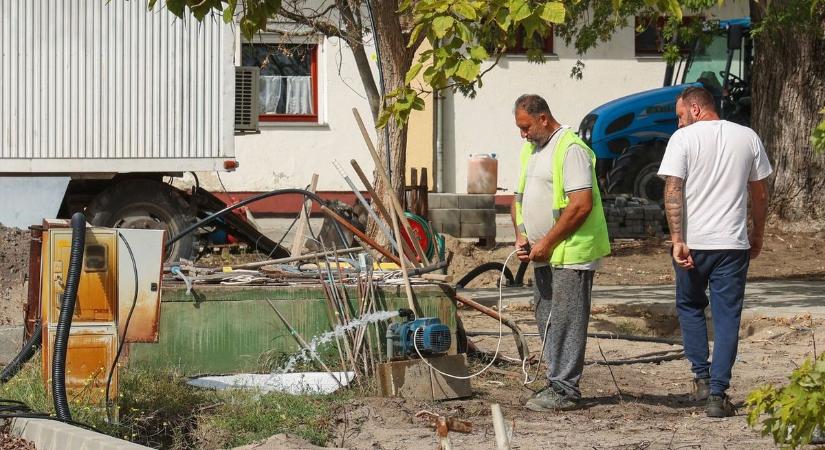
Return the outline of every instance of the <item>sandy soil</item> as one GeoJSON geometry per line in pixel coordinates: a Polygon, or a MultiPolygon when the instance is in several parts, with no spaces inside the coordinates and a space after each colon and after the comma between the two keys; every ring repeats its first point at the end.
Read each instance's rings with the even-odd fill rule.
{"type": "MultiPolygon", "coordinates": [[[[825,232],[812,233],[784,232],[776,228],[766,230],[766,238],[762,254],[751,263],[748,275],[749,280],[788,279],[825,279],[825,258],[821,250],[821,243],[825,237],[825,232]]],[[[596,275],[595,284],[600,285],[641,285],[672,284],[674,280],[670,254],[670,242],[659,239],[624,240],[612,243],[612,254],[602,260],[602,264],[596,275]]],[[[499,244],[494,249],[486,250],[469,243],[448,237],[447,246],[455,255],[449,270],[456,282],[465,274],[480,264],[489,261],[503,262],[514,249],[512,244],[499,244]]],[[[490,271],[467,284],[467,288],[496,286],[500,274],[490,271]]],[[[518,268],[518,262],[513,255],[508,265],[514,275],[518,268]]],[[[532,278],[532,270],[527,270],[524,281],[532,278]]]]}
{"type": "Polygon", "coordinates": [[[23,320],[27,286],[29,248],[30,236],[29,232],[13,228],[0,227],[0,326],[12,324],[22,324],[23,320]]]}
{"type": "MultiPolygon", "coordinates": [[[[471,421],[474,425],[472,434],[450,433],[454,448],[495,448],[490,408],[491,402],[500,404],[512,433],[513,448],[526,449],[566,448],[587,449],[643,449],[650,448],[739,449],[774,448],[771,441],[746,425],[743,407],[735,417],[711,420],[705,416],[703,406],[690,400],[692,375],[684,358],[657,364],[637,364],[611,367],[587,365],[581,384],[584,400],[582,408],[574,411],[553,413],[538,413],[527,410],[521,406],[543,382],[536,382],[526,387],[522,385],[523,376],[518,365],[500,365],[472,380],[473,398],[432,403],[398,399],[370,398],[353,401],[338,419],[338,438],[331,445],[362,449],[433,449],[436,445],[435,432],[414,416],[417,411],[426,410],[471,421]]],[[[759,319],[743,325],[742,338],[730,392],[734,403],[741,406],[749,390],[760,383],[784,383],[791,370],[812,352],[811,318],[807,317],[788,319],[759,319]]],[[[593,361],[606,359],[622,359],[676,347],[664,344],[589,339],[586,358],[593,361]]],[[[624,322],[631,319],[608,311],[594,311],[590,331],[622,330],[624,322]]],[[[467,330],[497,331],[497,322],[475,312],[461,311],[467,330]]],[[[534,332],[536,327],[530,310],[510,311],[525,332],[534,332]]],[[[517,357],[512,337],[504,336],[501,348],[506,355],[517,357]]],[[[473,338],[481,348],[493,350],[497,337],[473,338]]],[[[530,337],[529,342],[534,351],[541,346],[537,337],[530,337]]],[[[825,336],[820,332],[817,342],[818,348],[825,348],[825,336]]],[[[654,327],[636,330],[653,334],[661,328],[654,327]]],[[[480,370],[482,362],[475,360],[470,370],[480,370]]],[[[821,328],[822,320],[813,323],[821,328]]]]}

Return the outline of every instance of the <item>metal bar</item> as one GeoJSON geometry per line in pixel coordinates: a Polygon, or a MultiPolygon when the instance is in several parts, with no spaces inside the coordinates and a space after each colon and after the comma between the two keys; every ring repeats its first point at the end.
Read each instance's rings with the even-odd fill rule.
{"type": "Polygon", "coordinates": [[[326,214],[355,235],[360,240],[365,244],[373,248],[391,261],[401,266],[401,260],[386,249],[368,237],[345,219],[325,206],[321,206],[321,210],[326,214]]]}

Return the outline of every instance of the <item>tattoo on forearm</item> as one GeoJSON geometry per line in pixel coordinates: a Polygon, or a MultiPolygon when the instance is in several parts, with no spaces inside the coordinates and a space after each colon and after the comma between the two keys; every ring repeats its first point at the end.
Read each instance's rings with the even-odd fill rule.
{"type": "Polygon", "coordinates": [[[665,199],[664,199],[666,215],[670,230],[671,236],[675,238],[684,239],[683,230],[684,186],[683,179],[676,177],[670,176],[666,178],[665,193],[665,199]]]}

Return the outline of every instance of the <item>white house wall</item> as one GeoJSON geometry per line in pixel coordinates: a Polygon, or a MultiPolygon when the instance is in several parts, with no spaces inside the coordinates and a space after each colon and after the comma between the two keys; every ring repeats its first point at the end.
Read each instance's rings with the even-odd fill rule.
{"type": "MultiPolygon", "coordinates": [[[[584,79],[570,79],[570,69],[578,59],[574,49],[566,47],[560,38],[556,37],[555,52],[544,65],[528,63],[524,57],[514,56],[503,58],[499,67],[486,74],[484,86],[473,100],[460,95],[448,96],[444,104],[444,116],[445,192],[466,192],[466,169],[468,156],[475,153],[496,153],[499,160],[499,186],[511,193],[516,179],[518,163],[516,154],[522,142],[512,117],[512,103],[519,95],[526,92],[541,94],[546,97],[555,116],[563,123],[576,128],[584,115],[594,108],[610,100],[632,93],[661,86],[666,64],[658,57],[636,57],[634,53],[634,30],[626,27],[611,40],[585,55],[584,79]]],[[[319,191],[350,191],[331,163],[335,158],[348,168],[350,159],[356,159],[368,174],[374,165],[352,117],[351,108],[357,106],[375,140],[371,116],[357,69],[350,50],[334,38],[323,38],[318,59],[320,124],[261,124],[261,134],[235,137],[235,150],[240,166],[235,172],[220,174],[227,191],[264,191],[279,188],[306,186],[313,172],[319,174],[319,191]]],[[[747,16],[747,2],[726,2],[724,7],[714,14],[721,19],[747,16]]],[[[207,188],[215,190],[225,189],[211,175],[203,174],[201,180],[207,188]]],[[[368,46],[366,55],[373,56],[374,50],[368,46]]]]}
{"type": "MultiPolygon", "coordinates": [[[[235,172],[220,174],[227,191],[265,191],[282,188],[307,186],[313,173],[319,173],[318,190],[330,191],[349,191],[349,187],[331,163],[336,158],[347,170],[353,181],[357,179],[349,163],[351,159],[356,159],[367,174],[373,173],[374,165],[351,111],[354,106],[358,109],[374,141],[375,136],[372,117],[363,87],[351,51],[336,38],[322,38],[318,58],[319,124],[287,123],[260,123],[261,134],[236,136],[235,150],[240,166],[235,172]]],[[[215,190],[224,189],[206,176],[206,187],[215,190]]],[[[374,52],[372,47],[366,47],[366,53],[369,57],[374,52]]]]}
{"type": "MultiPolygon", "coordinates": [[[[587,53],[583,59],[585,66],[582,80],[571,79],[570,72],[578,58],[574,48],[565,46],[559,37],[555,38],[554,50],[557,56],[552,56],[542,65],[530,63],[522,56],[503,57],[498,68],[494,69],[485,76],[484,86],[473,100],[457,94],[448,97],[444,106],[445,192],[466,192],[467,166],[469,155],[479,153],[495,153],[499,161],[498,186],[507,189],[506,194],[511,194],[517,179],[519,150],[522,142],[518,128],[514,124],[512,109],[515,98],[524,93],[540,94],[546,99],[553,114],[559,122],[577,129],[580,122],[587,113],[610,100],[637,92],[662,86],[666,64],[658,57],[635,57],[634,30],[629,27],[618,32],[611,41],[587,53]]],[[[724,8],[713,12],[721,19],[748,16],[747,2],[726,2],[724,8]]]]}

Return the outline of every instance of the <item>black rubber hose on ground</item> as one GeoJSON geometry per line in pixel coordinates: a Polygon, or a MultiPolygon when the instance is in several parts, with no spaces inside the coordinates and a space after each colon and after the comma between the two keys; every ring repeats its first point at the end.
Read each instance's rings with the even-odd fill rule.
{"type": "Polygon", "coordinates": [[[61,299],[60,312],[55,337],[51,376],[52,394],[55,410],[58,418],[65,420],[71,420],[71,414],[67,399],[65,383],[66,367],[66,360],[70,330],[75,307],[76,297],[82,268],[85,245],[86,225],[86,217],[80,212],[73,214],[71,221],[72,237],[70,259],[64,292],[61,299]]]}
{"type": "Polygon", "coordinates": [[[499,262],[488,262],[480,265],[469,272],[460,279],[456,284],[456,288],[463,288],[478,276],[485,272],[490,271],[504,272],[504,276],[510,286],[515,282],[514,281],[513,275],[509,268],[508,268],[499,262]]]}
{"type": "Polygon", "coordinates": [[[9,364],[0,373],[0,383],[5,383],[12,379],[19,371],[23,366],[36,352],[40,348],[42,340],[42,336],[41,332],[42,328],[41,322],[37,322],[30,338],[23,346],[21,350],[9,364]]]}

